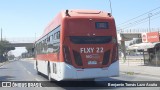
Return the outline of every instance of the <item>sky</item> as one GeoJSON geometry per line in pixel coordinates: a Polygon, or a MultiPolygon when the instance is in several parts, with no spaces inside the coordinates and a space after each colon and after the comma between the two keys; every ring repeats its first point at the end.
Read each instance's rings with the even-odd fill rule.
{"type": "MultiPolygon", "coordinates": [[[[56,14],[62,10],[71,9],[83,9],[100,10],[110,12],[110,5],[109,0],[4,0],[0,0],[0,26],[3,30],[3,37],[6,38],[19,37],[17,38],[30,37],[38,37],[42,34],[44,29],[48,24],[56,15],[56,14]]],[[[120,25],[124,22],[142,14],[158,7],[160,7],[160,0],[110,0],[111,1],[112,9],[112,14],[114,17],[116,22],[117,28],[123,28],[123,25],[120,25]]],[[[155,19],[158,21],[153,20],[153,22],[151,19],[151,26],[156,28],[160,27],[159,23],[158,22],[159,20],[155,19]]],[[[147,23],[139,27],[143,28],[147,28],[148,24],[147,23]]],[[[14,51],[14,53],[18,52],[20,51],[14,51]]]]}

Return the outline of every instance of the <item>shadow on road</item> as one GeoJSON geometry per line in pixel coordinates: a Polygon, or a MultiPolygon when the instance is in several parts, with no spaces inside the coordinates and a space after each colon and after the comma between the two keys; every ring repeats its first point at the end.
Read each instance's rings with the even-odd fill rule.
{"type": "Polygon", "coordinates": [[[5,69],[9,69],[7,68],[0,68],[0,70],[5,69]]]}
{"type": "Polygon", "coordinates": [[[10,76],[0,76],[0,81],[10,81],[14,79],[16,77],[10,76]]]}
{"type": "MultiPolygon", "coordinates": [[[[106,78],[103,80],[101,79],[97,81],[51,81],[53,82],[46,81],[42,81],[42,82],[45,88],[46,87],[60,87],[66,89],[74,90],[77,89],[75,90],[79,89],[83,90],[84,89],[113,89],[117,88],[115,89],[120,88],[122,87],[110,87],[108,86],[108,82],[124,82],[117,79],[110,78],[106,78]]],[[[45,78],[47,78],[46,75],[45,78]]]]}

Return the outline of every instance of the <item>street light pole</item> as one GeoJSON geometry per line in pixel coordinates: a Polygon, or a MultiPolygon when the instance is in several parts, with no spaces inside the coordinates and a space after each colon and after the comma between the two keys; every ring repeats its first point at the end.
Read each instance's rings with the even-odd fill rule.
{"type": "Polygon", "coordinates": [[[1,29],[1,42],[2,40],[2,27],[1,29]]]}

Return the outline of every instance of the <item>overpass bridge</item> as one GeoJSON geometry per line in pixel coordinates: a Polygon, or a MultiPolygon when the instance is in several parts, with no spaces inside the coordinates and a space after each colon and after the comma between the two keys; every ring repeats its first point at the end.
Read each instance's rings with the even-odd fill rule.
{"type": "MultiPolygon", "coordinates": [[[[19,37],[15,38],[16,37],[12,38],[3,38],[6,40],[10,42],[10,44],[6,46],[11,47],[27,47],[32,48],[34,45],[33,44],[36,39],[35,37],[19,37]]],[[[125,51],[125,41],[129,41],[133,39],[134,38],[141,38],[141,33],[143,32],[131,32],[125,31],[127,32],[121,31],[119,32],[117,32],[118,41],[122,46],[122,50],[125,54],[126,49],[125,51]]]]}
{"type": "MultiPolygon", "coordinates": [[[[125,42],[128,41],[133,40],[133,38],[141,38],[141,34],[149,31],[147,30],[145,30],[141,29],[143,30],[138,30],[134,29],[134,30],[117,31],[118,43],[120,43],[122,48],[122,54],[123,52],[125,58],[126,54],[126,49],[125,45],[126,47],[125,42]]],[[[22,38],[7,38],[5,39],[11,43],[11,44],[7,46],[18,47],[28,47],[32,48],[33,46],[33,44],[36,39],[35,37],[31,37],[27,38],[29,37],[25,38],[24,37],[22,38]]],[[[151,30],[154,31],[160,31],[160,29],[154,29],[156,30],[151,30]]]]}
{"type": "MultiPolygon", "coordinates": [[[[6,46],[11,47],[30,47],[31,48],[35,45],[33,44],[35,41],[35,37],[19,37],[15,38],[3,38],[11,43],[8,45],[6,46]]],[[[124,48],[125,50],[125,41],[129,41],[133,39],[134,38],[141,38],[141,32],[119,32],[117,33],[118,37],[117,35],[118,39],[118,41],[124,48]]]]}
{"type": "MultiPolygon", "coordinates": [[[[129,31],[124,31],[126,32],[123,31],[119,31],[121,32],[117,32],[118,41],[121,45],[122,47],[122,52],[124,55],[124,57],[126,52],[125,41],[129,41],[133,39],[134,38],[141,38],[141,33],[144,33],[142,32],[137,32],[133,31],[135,32],[131,31],[133,32],[129,31]]],[[[35,46],[33,44],[36,39],[34,38],[36,37],[31,37],[27,38],[29,37],[26,38],[22,37],[24,38],[17,37],[19,38],[7,38],[5,39],[11,43],[7,46],[10,47],[27,47],[31,48],[35,46]]]]}
{"type": "MultiPolygon", "coordinates": [[[[126,47],[125,42],[128,41],[133,40],[133,38],[137,38],[141,39],[142,38],[141,35],[142,33],[146,33],[150,31],[146,29],[145,30],[143,29],[134,29],[132,30],[122,30],[124,31],[121,30],[117,31],[117,33],[118,43],[121,44],[122,53],[125,58],[126,56],[126,49],[125,45],[126,47]]],[[[152,32],[160,31],[160,28],[156,28],[158,29],[151,29],[151,33],[152,32]]]]}
{"type": "Polygon", "coordinates": [[[141,38],[141,33],[135,32],[137,33],[130,33],[124,32],[126,33],[123,32],[121,33],[117,33],[118,42],[121,46],[121,51],[122,49],[121,53],[122,53],[124,58],[126,58],[126,47],[125,42],[128,41],[133,40],[133,38],[141,38]]]}
{"type": "Polygon", "coordinates": [[[6,46],[8,47],[27,47],[31,48],[34,47],[33,43],[11,43],[6,46]]]}
{"type": "Polygon", "coordinates": [[[17,38],[19,37],[15,38],[3,38],[6,40],[10,42],[11,43],[6,46],[11,47],[27,47],[31,48],[34,47],[34,44],[33,44],[35,40],[35,39],[36,38],[32,37],[27,38],[29,37],[23,38],[25,37],[21,38],[17,38]]]}

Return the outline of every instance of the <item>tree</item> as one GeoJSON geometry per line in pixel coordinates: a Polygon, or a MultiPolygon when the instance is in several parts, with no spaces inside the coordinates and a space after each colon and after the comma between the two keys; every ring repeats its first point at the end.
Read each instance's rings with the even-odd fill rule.
{"type": "Polygon", "coordinates": [[[13,60],[15,57],[12,52],[8,52],[8,60],[13,60]]]}
{"type": "Polygon", "coordinates": [[[26,47],[27,53],[28,54],[27,57],[29,58],[30,57],[34,57],[34,52],[32,47],[26,47]]]}
{"type": "Polygon", "coordinates": [[[26,47],[26,49],[28,53],[31,52],[32,52],[32,48],[30,47],[26,47]]]}
{"type": "Polygon", "coordinates": [[[9,47],[10,44],[9,41],[3,40],[4,41],[0,41],[0,61],[2,61],[6,60],[7,54],[10,50],[15,50],[15,47],[9,47]]]}

